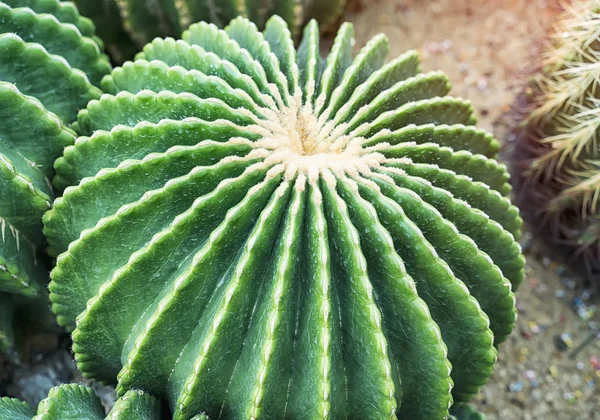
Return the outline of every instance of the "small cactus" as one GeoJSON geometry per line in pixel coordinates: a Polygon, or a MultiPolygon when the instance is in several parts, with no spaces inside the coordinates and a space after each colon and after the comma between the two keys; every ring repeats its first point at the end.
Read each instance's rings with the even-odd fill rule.
{"type": "Polygon", "coordinates": [[[46,243],[42,233],[42,214],[50,208],[54,196],[49,179],[54,175],[53,162],[62,152],[64,147],[73,143],[77,135],[66,126],[76,118],[77,111],[89,101],[100,97],[101,92],[96,86],[102,77],[111,70],[107,57],[103,55],[91,21],[80,16],[73,4],[54,0],[6,0],[0,3],[0,198],[0,315],[0,351],[15,354],[15,340],[24,327],[14,328],[15,311],[26,306],[23,316],[36,319],[47,305],[47,270],[38,256],[46,243]]]}
{"type": "Polygon", "coordinates": [[[163,37],[167,36],[180,37],[182,32],[192,23],[200,21],[211,22],[221,27],[237,16],[247,17],[262,28],[270,16],[277,14],[287,22],[293,34],[298,35],[303,24],[314,18],[319,21],[323,29],[331,28],[337,22],[344,10],[346,0],[173,0],[75,0],[84,14],[95,21],[103,39],[107,41],[107,48],[118,63],[123,58],[132,58],[132,43],[142,46],[157,36],[163,37]]]}
{"type": "Polygon", "coordinates": [[[100,420],[162,420],[160,402],[155,398],[141,391],[130,390],[117,400],[112,409],[107,416],[100,399],[91,388],[82,385],[70,384],[64,384],[51,389],[47,397],[38,404],[37,412],[28,404],[15,399],[5,397],[0,399],[0,420],[67,420],[71,419],[100,420]]]}
{"type": "Polygon", "coordinates": [[[441,72],[419,74],[418,54],[410,51],[387,63],[388,39],[377,35],[354,57],[353,26],[342,24],[328,58],[319,57],[319,24],[310,21],[297,52],[286,21],[272,16],[262,33],[248,19],[236,18],[223,31],[208,23],[192,24],[181,40],[155,38],[136,58],[103,79],[104,95],[80,112],[75,128],[82,135],[56,162],[55,184],[66,191],[44,218],[50,252],[58,256],[49,290],[59,323],[73,331],[73,348],[79,369],[89,378],[115,383],[119,394],[138,388],[168,400],[176,420],[187,420],[200,411],[221,418],[319,418],[328,417],[439,419],[446,417],[452,400],[468,400],[489,378],[497,355],[495,347],[509,336],[516,317],[514,291],[523,278],[524,260],[517,242],[522,220],[506,196],[510,191],[506,167],[494,160],[499,146],[492,136],[471,126],[475,121],[470,103],[448,97],[449,82],[441,72]]]}
{"type": "Polygon", "coordinates": [[[581,257],[589,274],[600,275],[600,156],[598,137],[600,130],[600,102],[598,98],[598,84],[600,80],[600,0],[579,2],[569,7],[567,16],[553,39],[553,47],[546,55],[543,71],[535,80],[531,95],[533,111],[519,130],[518,142],[514,156],[517,175],[515,183],[521,207],[538,232],[549,235],[559,249],[567,251],[571,258],[581,257]]]}

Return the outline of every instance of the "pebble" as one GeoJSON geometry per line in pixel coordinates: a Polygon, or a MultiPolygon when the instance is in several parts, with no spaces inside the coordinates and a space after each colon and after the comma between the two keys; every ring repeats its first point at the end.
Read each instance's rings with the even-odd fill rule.
{"type": "Polygon", "coordinates": [[[590,359],[590,361],[592,368],[596,371],[600,371],[600,360],[597,356],[593,355],[590,359]]]}
{"type": "Polygon", "coordinates": [[[532,387],[535,388],[538,386],[537,376],[535,371],[530,369],[531,370],[526,370],[523,374],[523,375],[529,382],[532,387]]]}
{"type": "Polygon", "coordinates": [[[573,311],[578,315],[581,320],[587,321],[591,319],[594,315],[596,311],[595,305],[588,305],[583,301],[589,297],[586,298],[580,297],[576,297],[573,299],[572,306],[573,311]]]}
{"type": "Polygon", "coordinates": [[[528,358],[529,351],[527,348],[523,347],[519,349],[519,362],[522,364],[526,362],[528,358]]]}
{"type": "Polygon", "coordinates": [[[536,380],[536,375],[535,371],[531,370],[526,370],[524,373],[524,377],[531,382],[532,381],[536,380]]]}
{"type": "Polygon", "coordinates": [[[542,325],[538,325],[538,324],[532,321],[531,320],[528,324],[529,328],[533,334],[538,334],[546,329],[546,327],[542,325]]]}
{"type": "Polygon", "coordinates": [[[568,333],[563,333],[561,334],[556,336],[555,339],[555,344],[556,348],[560,351],[565,351],[572,347],[573,346],[573,342],[570,334],[568,333]]]}
{"type": "Polygon", "coordinates": [[[449,39],[445,39],[441,44],[441,48],[443,51],[447,51],[453,47],[453,41],[449,39]]]}
{"type": "Polygon", "coordinates": [[[563,394],[563,398],[570,403],[574,403],[576,401],[576,397],[574,393],[572,392],[566,392],[563,394]]]}
{"type": "Polygon", "coordinates": [[[559,264],[556,268],[555,271],[557,275],[562,276],[566,271],[566,267],[562,265],[559,264]]]}
{"type": "Polygon", "coordinates": [[[510,392],[521,392],[523,389],[523,382],[519,380],[520,381],[513,382],[509,384],[508,388],[510,392]]]}
{"type": "Polygon", "coordinates": [[[562,276],[561,281],[567,288],[572,290],[575,289],[576,285],[576,282],[570,278],[568,277],[563,277],[562,276]]]}

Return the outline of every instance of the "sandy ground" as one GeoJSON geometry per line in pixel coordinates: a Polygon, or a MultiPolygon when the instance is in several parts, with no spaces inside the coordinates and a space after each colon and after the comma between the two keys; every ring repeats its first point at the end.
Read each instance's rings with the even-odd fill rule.
{"type": "MultiPolygon", "coordinates": [[[[364,45],[369,38],[382,31],[390,38],[390,56],[396,56],[408,49],[420,50],[423,71],[441,69],[448,75],[453,85],[452,95],[470,99],[479,117],[479,126],[492,131],[507,149],[510,145],[509,127],[513,122],[509,111],[528,79],[539,66],[539,58],[547,44],[547,36],[563,10],[557,2],[537,0],[382,0],[370,1],[362,0],[362,6],[348,12],[346,18],[355,24],[357,47],[364,45]]],[[[528,276],[517,295],[519,318],[514,334],[500,346],[498,365],[490,382],[476,398],[476,405],[492,419],[600,419],[600,366],[594,357],[600,358],[600,339],[595,340],[573,359],[567,355],[600,325],[600,314],[586,298],[588,294],[576,286],[578,278],[569,275],[561,265],[549,258],[527,234],[523,240],[528,260],[528,276]],[[581,299],[580,316],[571,309],[573,299],[581,299]],[[556,342],[562,333],[566,350],[559,350],[556,342]]]]}
{"type": "Polygon", "coordinates": [[[554,0],[363,0],[346,15],[345,19],[354,23],[358,47],[362,46],[371,37],[383,31],[390,38],[390,56],[394,57],[409,49],[416,49],[420,52],[423,71],[442,70],[447,74],[453,86],[452,95],[471,100],[479,117],[479,126],[490,130],[497,126],[512,104],[523,83],[537,65],[537,58],[543,49],[548,27],[554,22],[561,9],[554,0]]]}

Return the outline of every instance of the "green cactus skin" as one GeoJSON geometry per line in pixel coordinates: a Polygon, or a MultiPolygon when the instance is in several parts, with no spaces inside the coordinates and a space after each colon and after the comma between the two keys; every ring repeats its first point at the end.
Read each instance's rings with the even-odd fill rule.
{"type": "Polygon", "coordinates": [[[135,387],[168,400],[176,420],[189,419],[198,411],[221,418],[321,418],[326,417],[443,419],[453,399],[466,401],[487,381],[497,357],[495,346],[509,336],[516,317],[514,291],[523,278],[524,260],[517,241],[522,221],[506,195],[510,190],[506,168],[494,160],[499,144],[490,135],[469,125],[475,122],[470,103],[446,96],[450,82],[439,72],[420,74],[418,54],[409,52],[387,63],[388,41],[383,35],[376,36],[353,58],[353,25],[342,24],[328,58],[319,57],[319,27],[314,20],[308,24],[297,52],[285,20],[273,16],[262,34],[248,19],[236,18],[223,31],[206,22],[192,25],[180,41],[156,38],[138,57],[102,80],[106,94],[79,113],[76,128],[82,136],[56,162],[56,185],[67,189],[43,219],[51,253],[58,256],[50,287],[53,308],[60,324],[72,330],[77,366],[87,377],[118,384],[118,393],[135,387]]]}
{"type": "Polygon", "coordinates": [[[598,130],[600,126],[600,103],[598,99],[598,81],[600,57],[600,4],[598,0],[576,2],[570,6],[553,39],[553,45],[546,54],[543,71],[534,78],[528,105],[533,109],[517,132],[518,138],[513,155],[517,197],[519,204],[532,227],[560,252],[564,254],[574,267],[582,270],[592,280],[596,279],[599,291],[600,257],[600,208],[597,203],[600,196],[600,150],[598,146],[598,130]]]}
{"type": "Polygon", "coordinates": [[[452,407],[450,411],[451,415],[449,419],[452,420],[486,420],[486,416],[482,413],[473,408],[471,405],[463,403],[458,403],[452,407]]]}
{"type": "Polygon", "coordinates": [[[257,24],[259,28],[263,28],[268,18],[276,13],[287,22],[295,36],[299,35],[302,24],[313,18],[319,21],[323,29],[329,28],[337,23],[345,8],[346,0],[162,0],[75,0],[83,14],[92,18],[98,27],[99,34],[107,41],[107,48],[119,64],[123,58],[133,58],[133,47],[134,43],[141,47],[156,37],[179,36],[190,24],[200,21],[212,22],[221,28],[237,16],[247,17],[257,24]]]}
{"type": "Polygon", "coordinates": [[[21,312],[34,319],[43,307],[47,307],[47,271],[37,255],[46,243],[42,233],[42,214],[50,208],[54,196],[50,181],[54,175],[53,164],[55,159],[61,155],[64,147],[73,143],[77,135],[65,125],[76,118],[78,110],[90,100],[100,98],[101,91],[93,85],[111,70],[106,56],[102,55],[94,34],[94,27],[91,21],[80,16],[73,4],[54,0],[7,0],[0,3],[0,198],[0,333],[0,351],[15,357],[15,342],[21,329],[13,325],[16,309],[28,307],[21,312]]]}
{"type": "Polygon", "coordinates": [[[112,409],[107,416],[99,398],[91,388],[82,385],[70,384],[64,384],[51,389],[47,398],[41,401],[36,412],[28,404],[15,399],[5,398],[0,399],[0,420],[77,420],[81,419],[90,420],[161,420],[160,402],[155,398],[141,391],[135,390],[130,390],[117,400],[112,409]]]}

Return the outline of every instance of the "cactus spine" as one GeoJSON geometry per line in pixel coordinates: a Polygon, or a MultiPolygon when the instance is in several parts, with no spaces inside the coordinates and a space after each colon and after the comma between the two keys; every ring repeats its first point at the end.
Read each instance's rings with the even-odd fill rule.
{"type": "Polygon", "coordinates": [[[582,258],[589,273],[597,275],[600,268],[600,209],[597,202],[600,197],[600,150],[598,146],[598,134],[600,130],[600,104],[597,91],[600,78],[600,1],[588,0],[576,3],[569,7],[567,15],[553,38],[553,46],[546,55],[543,72],[536,78],[532,104],[534,110],[525,122],[520,133],[515,155],[517,175],[517,189],[521,206],[539,232],[549,233],[559,249],[566,250],[570,257],[582,258]]]}

